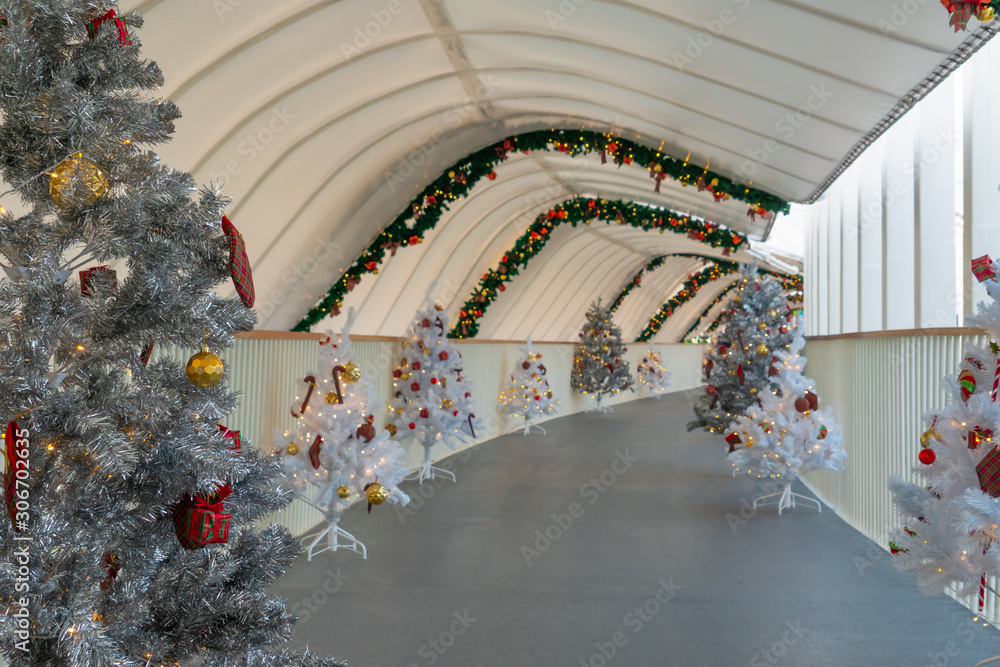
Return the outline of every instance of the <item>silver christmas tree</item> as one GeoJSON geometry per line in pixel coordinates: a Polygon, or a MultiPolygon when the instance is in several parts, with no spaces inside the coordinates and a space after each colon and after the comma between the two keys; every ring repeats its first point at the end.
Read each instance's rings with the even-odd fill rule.
{"type": "Polygon", "coordinates": [[[778,281],[768,276],[759,276],[755,266],[745,266],[742,271],[743,276],[725,319],[725,327],[710,341],[704,362],[705,392],[693,406],[697,419],[688,424],[688,430],[702,428],[710,432],[721,433],[753,403],[757,403],[760,393],[769,389],[778,371],[776,352],[788,348],[793,337],[793,312],[787,303],[784,289],[778,281]]]}
{"type": "Polygon", "coordinates": [[[627,348],[623,345],[621,329],[613,323],[611,313],[607,307],[602,307],[599,301],[592,304],[586,316],[586,322],[579,336],[581,340],[575,352],[571,380],[571,388],[586,395],[594,395],[597,402],[595,409],[602,411],[610,411],[609,407],[600,405],[605,396],[633,388],[634,380],[629,368],[629,363],[622,357],[627,348]]]}
{"type": "Polygon", "coordinates": [[[198,192],[192,177],[160,164],[150,147],[169,138],[179,112],[173,104],[150,96],[164,82],[156,64],[139,59],[138,14],[117,15],[113,3],[79,0],[0,0],[0,174],[24,214],[0,213],[0,246],[6,277],[0,284],[0,411],[7,420],[5,485],[9,517],[0,521],[2,547],[0,644],[10,664],[81,667],[175,665],[234,666],[333,665],[328,661],[281,650],[293,620],[283,601],[269,598],[264,591],[288,566],[301,548],[285,528],[253,525],[288,502],[275,483],[281,464],[238,442],[238,434],[217,424],[237,406],[214,351],[231,346],[235,334],[254,327],[252,282],[239,234],[222,216],[227,202],[212,188],[198,192]],[[154,344],[202,349],[189,366],[149,356],[154,344]],[[220,298],[211,290],[232,276],[242,299],[220,298]]]}

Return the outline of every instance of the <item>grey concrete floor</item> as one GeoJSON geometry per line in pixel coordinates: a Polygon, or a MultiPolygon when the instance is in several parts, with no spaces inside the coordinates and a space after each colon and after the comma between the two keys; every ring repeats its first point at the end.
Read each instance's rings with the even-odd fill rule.
{"type": "Polygon", "coordinates": [[[732,479],[720,438],[683,430],[691,411],[681,394],[617,406],[613,415],[578,414],[545,424],[549,435],[510,435],[447,459],[459,481],[403,486],[414,499],[410,509],[352,507],[342,525],[368,544],[368,561],[350,552],[324,553],[308,564],[303,556],[273,588],[300,614],[291,644],[345,659],[351,667],[480,666],[536,667],[794,665],[879,666],[970,665],[1000,652],[1000,632],[972,622],[971,613],[947,597],[920,595],[914,577],[897,573],[885,553],[826,509],[820,514],[802,506],[779,517],[773,507],[763,508],[744,523],[735,522],[742,504],[760,491],[749,479],[732,479]]]}

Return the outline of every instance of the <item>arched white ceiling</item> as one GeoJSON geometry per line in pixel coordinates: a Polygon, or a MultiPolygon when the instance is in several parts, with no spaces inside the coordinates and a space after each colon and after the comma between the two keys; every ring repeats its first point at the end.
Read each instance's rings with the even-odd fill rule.
{"type": "MultiPolygon", "coordinates": [[[[183,109],[174,142],[158,148],[167,164],[192,172],[199,181],[220,180],[235,201],[229,215],[245,235],[255,272],[262,327],[291,328],[387,224],[448,165],[509,135],[547,128],[606,130],[792,200],[805,200],[817,194],[871,132],[922,92],[916,87],[959,47],[972,48],[992,35],[992,25],[969,36],[950,32],[945,11],[931,2],[899,21],[894,0],[699,0],[586,0],[384,0],[125,0],[120,7],[144,13],[146,25],[138,34],[146,56],[159,62],[167,79],[163,93],[183,109]]],[[[404,330],[432,279],[453,317],[484,270],[492,266],[534,216],[578,194],[646,202],[717,222],[756,239],[767,235],[770,223],[745,217],[746,207],[665,180],[658,195],[642,166],[602,164],[597,159],[535,154],[513,158],[497,169],[499,179],[478,186],[415,248],[404,248],[344,300],[360,310],[355,332],[396,334],[404,330]]],[[[563,231],[488,310],[479,337],[520,337],[545,329],[538,339],[568,337],[577,328],[584,306],[599,295],[610,299],[651,256],[680,252],[718,253],[684,238],[602,226],[563,231]]],[[[642,329],[650,315],[639,298],[622,312],[623,326],[642,329]]],[[[687,275],[686,262],[663,268],[661,290],[668,296],[687,275]]],[[[708,286],[685,309],[711,299],[708,286]]]]}

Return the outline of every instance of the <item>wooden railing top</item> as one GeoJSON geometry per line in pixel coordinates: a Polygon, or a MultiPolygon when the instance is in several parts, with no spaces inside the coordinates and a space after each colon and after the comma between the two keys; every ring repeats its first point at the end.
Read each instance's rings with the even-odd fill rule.
{"type": "Polygon", "coordinates": [[[951,327],[949,328],[931,328],[890,330],[859,332],[828,335],[807,336],[807,341],[825,341],[882,338],[914,337],[923,336],[977,336],[986,335],[983,330],[972,327],[951,327]]]}

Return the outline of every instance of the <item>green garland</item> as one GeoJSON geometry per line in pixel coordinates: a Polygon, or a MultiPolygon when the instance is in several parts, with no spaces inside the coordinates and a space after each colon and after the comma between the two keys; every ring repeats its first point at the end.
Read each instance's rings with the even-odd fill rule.
{"type": "Polygon", "coordinates": [[[691,277],[683,283],[678,293],[665,303],[657,314],[653,316],[643,331],[636,340],[636,342],[647,342],[658,333],[663,324],[672,314],[678,308],[691,300],[703,286],[722,277],[739,271],[739,264],[735,262],[718,262],[691,277]]]}
{"type": "Polygon", "coordinates": [[[654,270],[662,266],[668,256],[658,256],[649,262],[641,269],[636,274],[622,289],[610,308],[609,312],[615,312],[632,290],[640,285],[642,276],[646,273],[654,270]]]}
{"type": "Polygon", "coordinates": [[[459,161],[433,181],[376,237],[324,296],[292,330],[309,331],[311,327],[331,314],[337,315],[345,297],[366,274],[375,273],[388,252],[393,256],[399,248],[421,243],[426,233],[434,229],[450,202],[464,198],[482,178],[496,179],[495,167],[507,159],[508,154],[515,151],[559,151],[573,156],[596,152],[618,164],[636,164],[644,167],[657,182],[667,177],[709,191],[718,199],[732,198],[749,204],[748,216],[788,212],[790,207],[787,201],[762,190],[737,183],[719,174],[667,156],[659,151],[612,135],[583,130],[544,130],[510,137],[473,153],[459,161]]]}
{"type": "Polygon", "coordinates": [[[717,296],[705,309],[695,322],[685,333],[681,338],[681,340],[687,342],[690,335],[701,323],[713,307],[714,307],[726,297],[728,293],[739,285],[739,281],[735,281],[720,292],[717,296]]]}
{"type": "Polygon", "coordinates": [[[473,293],[460,310],[459,317],[448,336],[454,338],[472,338],[478,333],[478,322],[489,305],[506,289],[505,283],[510,282],[545,246],[553,230],[566,222],[575,227],[579,224],[588,224],[594,220],[633,226],[640,229],[666,231],[685,234],[694,239],[729,252],[737,250],[748,242],[746,238],[721,226],[694,219],[657,208],[621,201],[578,197],[564,202],[537,218],[517,240],[512,248],[504,255],[496,268],[488,270],[482,277],[473,293]]]}
{"type": "Polygon", "coordinates": [[[723,310],[716,318],[706,331],[706,335],[711,334],[716,331],[723,322],[727,314],[726,310],[723,310]]]}

